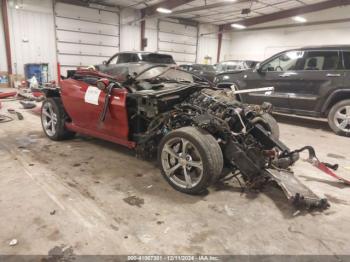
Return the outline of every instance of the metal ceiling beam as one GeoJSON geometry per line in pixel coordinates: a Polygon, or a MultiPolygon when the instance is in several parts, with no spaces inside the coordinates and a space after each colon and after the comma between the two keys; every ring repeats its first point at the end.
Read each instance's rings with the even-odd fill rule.
{"type": "Polygon", "coordinates": [[[251,2],[251,0],[238,0],[234,2],[222,2],[206,5],[199,6],[191,8],[181,10],[173,12],[172,15],[182,14],[187,13],[195,12],[199,11],[212,9],[222,7],[228,6],[232,6],[239,3],[251,2]]]}
{"type": "MultiPolygon", "coordinates": [[[[251,26],[259,24],[273,21],[294,16],[301,15],[307,13],[319,11],[327,9],[341,6],[350,5],[350,0],[330,0],[323,2],[304,6],[286,10],[252,18],[244,19],[234,22],[247,26],[251,26]]],[[[231,29],[231,23],[224,25],[223,30],[227,30],[231,29]]]]}
{"type": "MultiPolygon", "coordinates": [[[[243,31],[254,31],[269,30],[276,29],[291,28],[300,27],[313,26],[329,24],[344,23],[350,22],[350,18],[345,18],[343,19],[328,20],[320,21],[310,22],[294,24],[287,24],[274,26],[258,27],[248,28],[243,31]]],[[[238,31],[242,32],[241,30],[237,29],[236,29],[232,31],[238,31]]]]}
{"type": "Polygon", "coordinates": [[[187,4],[195,0],[166,0],[154,5],[150,6],[146,8],[142,9],[145,13],[146,16],[151,16],[155,14],[157,12],[156,9],[160,7],[172,10],[173,9],[182,5],[187,4]]]}

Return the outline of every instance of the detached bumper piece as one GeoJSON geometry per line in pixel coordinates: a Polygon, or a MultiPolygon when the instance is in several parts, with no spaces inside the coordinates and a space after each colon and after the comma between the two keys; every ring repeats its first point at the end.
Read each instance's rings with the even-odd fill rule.
{"type": "Polygon", "coordinates": [[[267,173],[271,178],[274,181],[281,187],[286,196],[288,200],[292,202],[295,206],[300,207],[324,209],[328,208],[330,206],[327,199],[319,197],[307,187],[303,184],[300,181],[293,173],[283,170],[267,169],[267,173]]]}

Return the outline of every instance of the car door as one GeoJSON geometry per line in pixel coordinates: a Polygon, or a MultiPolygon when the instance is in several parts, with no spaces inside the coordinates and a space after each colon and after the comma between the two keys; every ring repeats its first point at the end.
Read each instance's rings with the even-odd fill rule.
{"type": "Polygon", "coordinates": [[[302,54],[301,50],[294,50],[281,53],[262,63],[260,67],[256,70],[247,70],[243,77],[247,89],[254,88],[273,87],[275,91],[257,92],[252,92],[244,95],[244,101],[248,103],[257,104],[261,104],[264,102],[268,102],[272,104],[276,111],[286,112],[290,112],[289,97],[289,92],[291,85],[291,78],[297,74],[295,69],[302,54]]]}
{"type": "Polygon", "coordinates": [[[289,91],[289,104],[294,113],[306,115],[317,115],[320,110],[325,99],[333,90],[342,87],[345,72],[343,68],[342,57],[341,52],[337,50],[310,50],[304,52],[303,58],[299,60],[298,67],[296,71],[296,74],[289,77],[291,85],[289,91]]]}
{"type": "Polygon", "coordinates": [[[128,140],[128,120],[126,106],[127,91],[124,88],[114,89],[111,94],[106,118],[104,122],[100,122],[100,118],[106,98],[106,92],[97,89],[96,84],[97,77],[86,76],[78,80],[76,79],[69,79],[62,81],[61,95],[64,106],[74,125],[80,127],[83,133],[87,133],[109,140],[116,138],[124,140],[128,140]]]}
{"type": "Polygon", "coordinates": [[[343,54],[343,64],[344,72],[343,87],[347,89],[349,89],[350,87],[350,50],[346,50],[342,52],[343,54]]]}

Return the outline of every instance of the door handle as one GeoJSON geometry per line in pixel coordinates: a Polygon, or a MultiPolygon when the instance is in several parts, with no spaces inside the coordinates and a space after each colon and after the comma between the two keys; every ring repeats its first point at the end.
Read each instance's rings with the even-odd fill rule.
{"type": "Polygon", "coordinates": [[[332,74],[330,73],[325,76],[330,77],[339,77],[342,75],[340,74],[332,74]]]}
{"type": "Polygon", "coordinates": [[[285,78],[286,77],[292,76],[289,74],[282,74],[278,76],[285,78]]]}
{"type": "Polygon", "coordinates": [[[288,77],[298,74],[296,73],[284,73],[278,76],[282,77],[288,77]]]}

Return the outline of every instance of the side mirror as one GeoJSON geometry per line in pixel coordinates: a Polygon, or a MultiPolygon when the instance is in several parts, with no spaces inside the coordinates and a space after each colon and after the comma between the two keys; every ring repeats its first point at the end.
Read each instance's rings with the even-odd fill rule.
{"type": "Polygon", "coordinates": [[[110,81],[106,78],[102,78],[98,80],[97,80],[96,84],[97,88],[103,91],[105,91],[109,85],[110,83],[110,81]]]}
{"type": "Polygon", "coordinates": [[[264,73],[263,69],[263,65],[262,67],[261,63],[257,63],[259,64],[256,64],[255,68],[257,72],[261,74],[264,73]]]}

